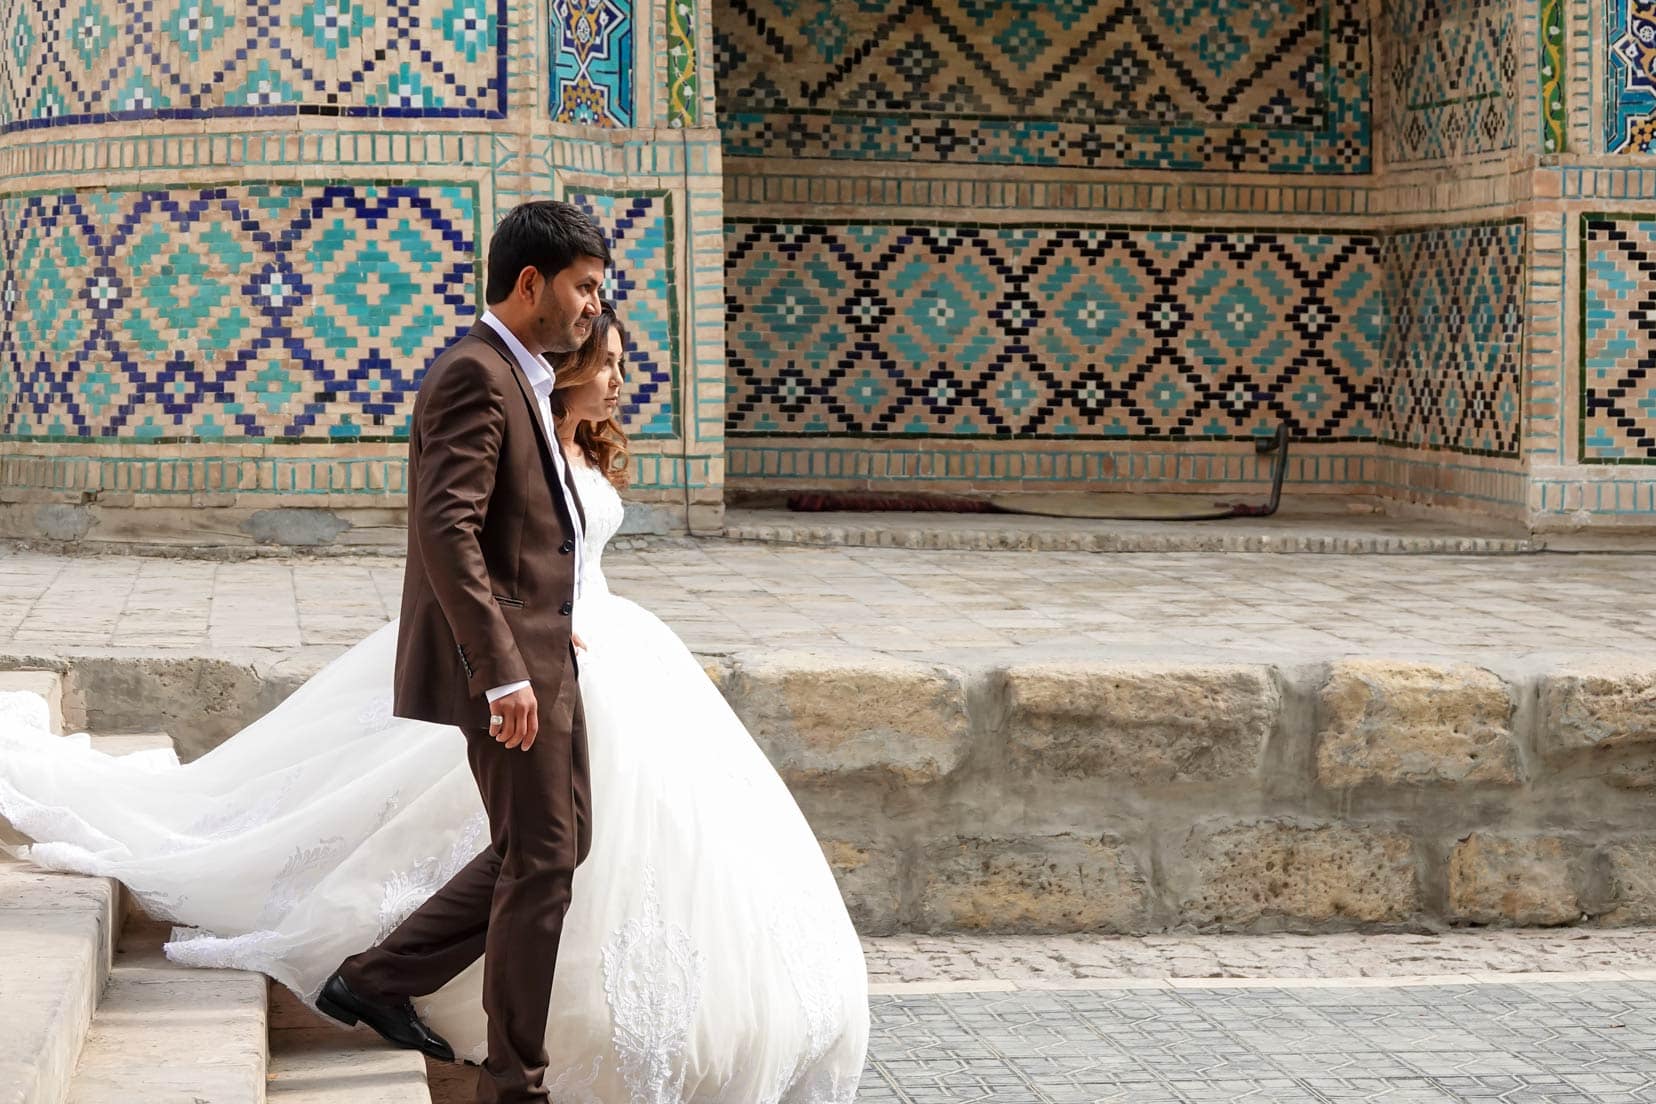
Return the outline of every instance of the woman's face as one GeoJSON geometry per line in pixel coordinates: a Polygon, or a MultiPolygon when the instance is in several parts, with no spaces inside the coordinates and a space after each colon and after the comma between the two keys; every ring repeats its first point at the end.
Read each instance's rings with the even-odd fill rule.
{"type": "Polygon", "coordinates": [[[601,422],[612,418],[618,409],[623,378],[622,358],[623,350],[621,335],[617,329],[611,328],[606,335],[607,343],[601,368],[593,378],[564,392],[566,415],[580,421],[601,422]]]}

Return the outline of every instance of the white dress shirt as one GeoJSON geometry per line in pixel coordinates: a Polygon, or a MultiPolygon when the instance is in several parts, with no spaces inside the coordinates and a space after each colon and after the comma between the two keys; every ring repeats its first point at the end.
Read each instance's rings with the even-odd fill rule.
{"type": "MultiPolygon", "coordinates": [[[[558,489],[562,494],[570,517],[574,526],[575,596],[579,598],[584,564],[584,534],[581,516],[567,483],[566,462],[555,431],[555,423],[550,406],[550,396],[555,388],[555,371],[545,357],[532,355],[511,331],[490,311],[486,311],[481,320],[501,336],[524,373],[534,391],[557,475],[558,489]]],[[[525,680],[490,689],[485,696],[491,704],[499,698],[531,685],[530,681],[525,680]]]]}

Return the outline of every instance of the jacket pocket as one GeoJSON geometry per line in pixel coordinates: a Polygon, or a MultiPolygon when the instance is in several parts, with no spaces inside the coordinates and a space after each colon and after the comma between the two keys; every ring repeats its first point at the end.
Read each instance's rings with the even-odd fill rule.
{"type": "Polygon", "coordinates": [[[500,605],[518,609],[525,608],[525,603],[520,600],[503,596],[495,593],[493,597],[500,605]]]}

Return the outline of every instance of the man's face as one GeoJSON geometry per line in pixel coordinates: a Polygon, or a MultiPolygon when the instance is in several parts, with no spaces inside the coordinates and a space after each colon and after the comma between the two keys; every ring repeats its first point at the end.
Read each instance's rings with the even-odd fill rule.
{"type": "Polygon", "coordinates": [[[549,354],[571,353],[581,347],[591,331],[591,321],[600,311],[600,290],[605,270],[603,262],[596,257],[581,257],[550,280],[541,283],[535,307],[534,328],[536,338],[549,354]]]}

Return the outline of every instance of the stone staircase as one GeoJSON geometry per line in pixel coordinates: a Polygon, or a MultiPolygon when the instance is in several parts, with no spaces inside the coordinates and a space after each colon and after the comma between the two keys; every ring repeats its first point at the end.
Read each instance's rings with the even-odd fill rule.
{"type": "MultiPolygon", "coordinates": [[[[254,972],[190,969],[168,962],[161,951],[170,926],[147,918],[112,879],[46,873],[0,854],[0,1040],[0,1104],[375,1104],[432,1104],[423,1056],[389,1047],[366,1030],[347,1031],[305,1008],[293,995],[254,972]]],[[[0,673],[0,690],[31,690],[46,695],[57,731],[62,732],[61,688],[54,674],[0,673]]],[[[168,745],[164,734],[94,737],[94,745],[115,755],[168,745]]],[[[2,820],[0,836],[19,839],[2,820]]]]}

